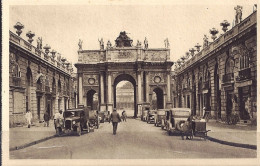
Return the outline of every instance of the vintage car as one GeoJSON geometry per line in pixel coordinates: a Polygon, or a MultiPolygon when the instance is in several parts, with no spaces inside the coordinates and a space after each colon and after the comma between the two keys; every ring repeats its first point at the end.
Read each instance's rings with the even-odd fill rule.
{"type": "Polygon", "coordinates": [[[166,129],[169,134],[170,135],[176,133],[181,133],[179,129],[179,124],[182,123],[186,122],[187,120],[191,115],[191,109],[189,108],[172,108],[168,111],[166,111],[166,118],[165,125],[166,129]]]}
{"type": "Polygon", "coordinates": [[[147,121],[147,117],[148,113],[150,110],[150,106],[143,106],[142,108],[141,117],[142,122],[143,121],[147,121]]]}
{"type": "Polygon", "coordinates": [[[147,119],[147,123],[153,124],[155,121],[155,119],[154,118],[157,112],[157,110],[151,110],[148,112],[147,119]]]}
{"type": "Polygon", "coordinates": [[[89,109],[85,107],[80,107],[82,108],[69,109],[64,112],[64,119],[65,120],[61,119],[56,120],[56,131],[59,136],[62,133],[76,132],[78,136],[80,136],[82,131],[84,130],[88,132],[90,132],[90,130],[93,130],[94,132],[94,128],[92,124],[90,123],[89,118],[89,109]]]}
{"type": "Polygon", "coordinates": [[[161,122],[161,129],[165,129],[166,123],[166,115],[170,114],[169,113],[170,109],[166,109],[165,112],[165,116],[162,117],[161,122]]]}
{"type": "Polygon", "coordinates": [[[155,121],[154,125],[158,127],[162,126],[162,121],[164,121],[165,117],[165,111],[168,109],[158,109],[157,112],[154,117],[155,121]]]}
{"type": "Polygon", "coordinates": [[[90,124],[94,126],[98,129],[99,127],[99,119],[98,115],[97,110],[93,110],[89,111],[89,118],[90,124]]]}

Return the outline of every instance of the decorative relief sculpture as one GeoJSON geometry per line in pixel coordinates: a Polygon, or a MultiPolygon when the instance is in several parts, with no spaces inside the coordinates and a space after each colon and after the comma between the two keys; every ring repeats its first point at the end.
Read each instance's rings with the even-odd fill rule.
{"type": "Polygon", "coordinates": [[[153,83],[157,84],[161,83],[165,83],[165,79],[164,78],[166,77],[165,73],[160,73],[150,72],[149,74],[150,82],[153,83]]]}
{"type": "Polygon", "coordinates": [[[92,75],[84,74],[83,77],[83,85],[98,85],[98,76],[96,75],[92,75]]]}
{"type": "Polygon", "coordinates": [[[165,61],[166,59],[166,53],[167,52],[163,51],[158,52],[160,51],[154,51],[152,52],[148,52],[148,60],[155,61],[165,61]]]}
{"type": "Polygon", "coordinates": [[[238,6],[233,9],[236,10],[235,20],[235,24],[237,24],[241,22],[242,20],[242,11],[243,7],[239,5],[236,5],[238,6]]]}

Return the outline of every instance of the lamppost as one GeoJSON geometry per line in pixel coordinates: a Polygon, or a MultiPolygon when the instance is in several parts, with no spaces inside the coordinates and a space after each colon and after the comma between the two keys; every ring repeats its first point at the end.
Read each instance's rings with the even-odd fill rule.
{"type": "Polygon", "coordinates": [[[230,23],[226,20],[225,20],[219,24],[224,28],[221,29],[225,32],[224,33],[226,32],[228,28],[226,27],[230,26],[230,23]]]}
{"type": "Polygon", "coordinates": [[[26,35],[29,39],[28,40],[31,44],[33,40],[34,39],[32,39],[35,35],[36,34],[31,31],[28,31],[26,34],[26,35]]]}
{"type": "Polygon", "coordinates": [[[197,50],[198,53],[200,50],[201,45],[200,45],[198,42],[195,46],[197,50]]]}
{"type": "Polygon", "coordinates": [[[216,33],[217,35],[219,31],[217,29],[213,28],[209,30],[209,31],[212,36],[211,39],[212,37],[213,41],[217,38],[216,33]]]}
{"type": "Polygon", "coordinates": [[[22,30],[24,27],[24,25],[19,22],[17,22],[14,26],[15,29],[17,29],[16,33],[17,33],[19,37],[22,32],[21,28],[22,30]]]}

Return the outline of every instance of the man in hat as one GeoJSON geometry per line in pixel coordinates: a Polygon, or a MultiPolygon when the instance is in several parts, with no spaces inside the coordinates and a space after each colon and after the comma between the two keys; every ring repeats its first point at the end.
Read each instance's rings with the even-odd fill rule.
{"type": "Polygon", "coordinates": [[[113,110],[113,111],[110,116],[109,123],[112,121],[113,127],[113,135],[116,135],[117,127],[118,123],[121,122],[121,119],[119,114],[117,112],[115,107],[113,110]]]}

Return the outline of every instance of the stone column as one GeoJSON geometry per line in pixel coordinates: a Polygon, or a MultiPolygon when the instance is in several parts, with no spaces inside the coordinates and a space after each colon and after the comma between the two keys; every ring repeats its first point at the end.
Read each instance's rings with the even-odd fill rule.
{"type": "Polygon", "coordinates": [[[104,96],[105,98],[104,89],[104,73],[102,72],[100,72],[100,99],[101,97],[100,108],[99,107],[100,111],[105,111],[106,110],[106,106],[104,102],[104,96]]]}
{"type": "Polygon", "coordinates": [[[150,91],[149,84],[149,74],[150,73],[146,72],[146,102],[149,103],[150,103],[149,96],[149,89],[150,91]]]}
{"type": "Polygon", "coordinates": [[[107,110],[110,111],[111,114],[113,109],[112,98],[112,83],[111,74],[109,71],[107,77],[108,79],[108,87],[107,96],[108,96],[107,100],[108,98],[107,103],[107,110]]]}
{"type": "Polygon", "coordinates": [[[104,104],[104,79],[103,72],[101,72],[100,75],[100,93],[101,97],[100,95],[101,99],[101,104],[104,104]]]}
{"type": "Polygon", "coordinates": [[[167,72],[167,100],[166,107],[168,108],[172,108],[171,93],[171,79],[170,72],[167,72]]]}
{"type": "Polygon", "coordinates": [[[79,100],[79,104],[83,104],[83,94],[82,90],[83,92],[82,81],[82,74],[79,74],[79,81],[78,86],[79,100]]]}
{"type": "Polygon", "coordinates": [[[141,72],[138,72],[138,103],[140,104],[142,101],[142,91],[141,86],[142,88],[141,77],[141,72]]]}

